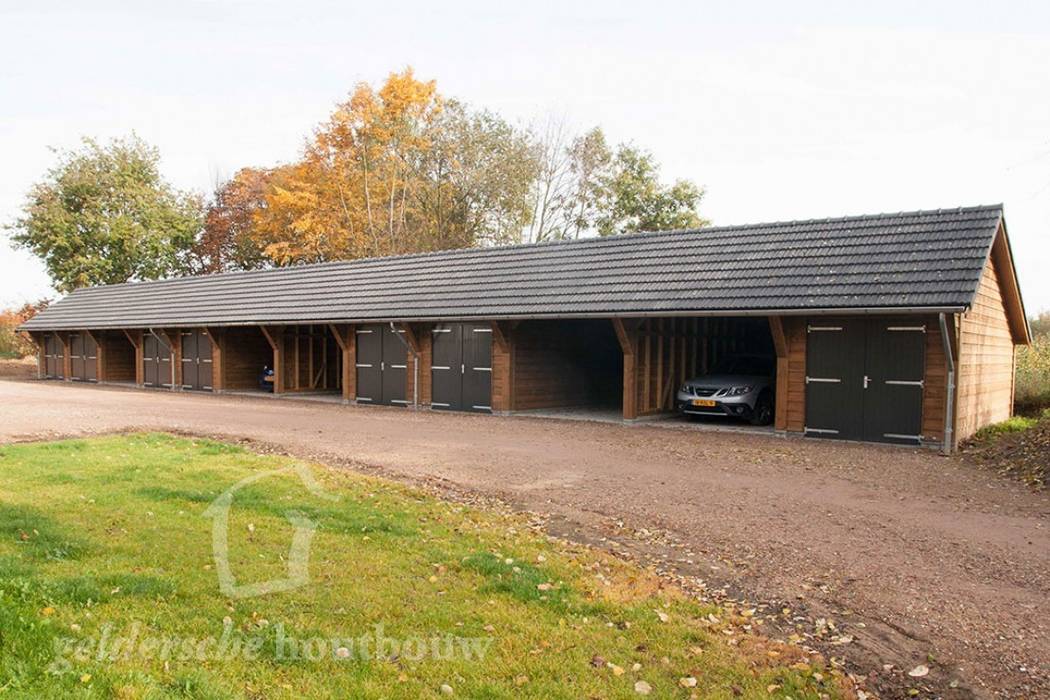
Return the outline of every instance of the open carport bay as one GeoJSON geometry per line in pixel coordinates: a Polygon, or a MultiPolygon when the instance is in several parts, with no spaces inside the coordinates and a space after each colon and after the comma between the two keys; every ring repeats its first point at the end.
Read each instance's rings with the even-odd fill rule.
{"type": "MultiPolygon", "coordinates": [[[[770,387],[776,387],[776,362],[769,321],[766,317],[689,317],[679,318],[558,320],[554,321],[525,321],[513,329],[514,356],[512,409],[533,414],[604,420],[613,418],[640,419],[665,418],[676,413],[676,393],[689,380],[704,375],[735,357],[759,357],[767,359],[770,387]]],[[[723,411],[715,411],[723,425],[733,420],[723,411]]]]}

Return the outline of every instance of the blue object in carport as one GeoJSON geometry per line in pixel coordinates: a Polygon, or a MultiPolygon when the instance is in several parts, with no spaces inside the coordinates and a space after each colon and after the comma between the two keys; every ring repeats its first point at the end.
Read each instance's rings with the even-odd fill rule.
{"type": "Polygon", "coordinates": [[[274,386],[274,370],[265,365],[258,377],[259,387],[262,391],[273,392],[274,386]]]}

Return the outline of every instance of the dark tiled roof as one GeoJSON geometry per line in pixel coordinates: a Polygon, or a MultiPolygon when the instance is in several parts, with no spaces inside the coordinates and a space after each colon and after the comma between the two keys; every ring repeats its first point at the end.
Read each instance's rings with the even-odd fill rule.
{"type": "Polygon", "coordinates": [[[1002,215],[1001,205],[638,234],[557,243],[461,250],[78,289],[24,325],[28,330],[349,321],[680,314],[706,314],[875,308],[962,308],[970,305],[1002,215]]]}

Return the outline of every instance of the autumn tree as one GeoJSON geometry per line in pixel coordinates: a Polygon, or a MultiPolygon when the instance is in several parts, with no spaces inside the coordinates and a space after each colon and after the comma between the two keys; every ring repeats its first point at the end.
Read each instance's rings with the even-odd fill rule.
{"type": "Polygon", "coordinates": [[[409,69],[392,75],[377,89],[362,82],[311,135],[299,160],[270,170],[245,169],[217,192],[196,252],[202,271],[255,267],[264,264],[284,265],[476,246],[561,239],[703,224],[696,210],[703,192],[689,182],[662,184],[654,157],[629,145],[610,146],[600,128],[574,136],[562,121],[552,120],[539,132],[514,126],[498,115],[441,97],[433,81],[419,81],[409,69]]]}
{"type": "Polygon", "coordinates": [[[338,106],[328,121],[320,126],[307,146],[302,161],[276,170],[263,208],[255,215],[256,237],[268,256],[278,264],[352,258],[407,252],[416,249],[411,222],[417,184],[414,175],[429,148],[429,126],[442,107],[433,82],[416,81],[410,69],[391,76],[378,91],[363,83],[356,87],[349,100],[338,106]]]}
{"type": "Polygon", "coordinates": [[[270,260],[253,236],[253,224],[255,216],[264,205],[272,175],[272,171],[245,167],[228,180],[217,185],[204,218],[203,230],[192,249],[193,271],[198,274],[264,268],[270,260]]]}
{"type": "Polygon", "coordinates": [[[298,162],[271,171],[263,202],[252,214],[252,238],[269,259],[279,265],[515,242],[530,218],[528,198],[536,170],[529,136],[491,112],[473,110],[459,102],[441,98],[433,82],[418,81],[410,70],[391,75],[379,90],[362,83],[315,132],[298,162]]]}
{"type": "Polygon", "coordinates": [[[81,149],[59,152],[59,161],[29,193],[21,217],[8,227],[14,231],[13,241],[42,259],[58,291],[67,292],[82,286],[161,278],[187,270],[188,254],[201,226],[202,206],[199,196],[174,189],[159,175],[159,152],[134,135],[102,145],[86,138],[81,149]]]}
{"type": "Polygon", "coordinates": [[[0,311],[0,357],[6,356],[23,357],[33,354],[36,350],[36,346],[33,340],[24,332],[20,332],[16,329],[50,305],[50,299],[42,299],[34,303],[28,302],[19,307],[0,311]]]}

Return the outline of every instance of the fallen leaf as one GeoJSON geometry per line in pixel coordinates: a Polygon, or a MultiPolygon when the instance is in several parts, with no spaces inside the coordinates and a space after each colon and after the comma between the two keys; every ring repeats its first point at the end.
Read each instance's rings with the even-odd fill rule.
{"type": "Polygon", "coordinates": [[[929,668],[924,665],[919,665],[914,668],[908,672],[909,676],[918,678],[921,677],[925,677],[929,672],[929,668]]]}

